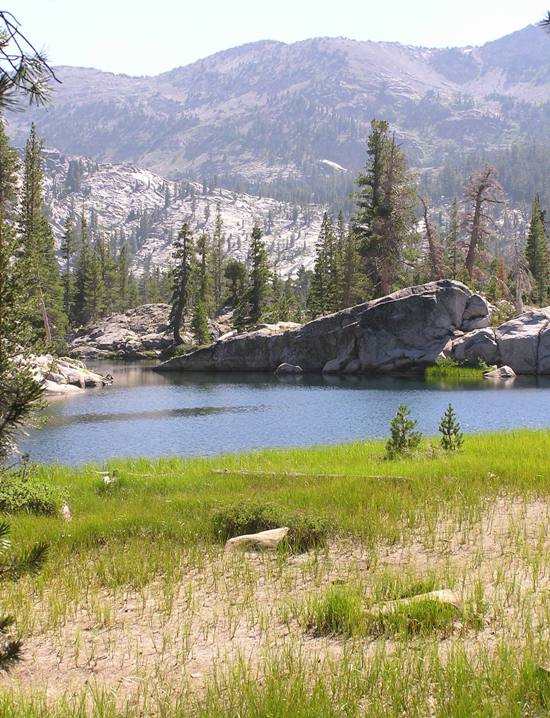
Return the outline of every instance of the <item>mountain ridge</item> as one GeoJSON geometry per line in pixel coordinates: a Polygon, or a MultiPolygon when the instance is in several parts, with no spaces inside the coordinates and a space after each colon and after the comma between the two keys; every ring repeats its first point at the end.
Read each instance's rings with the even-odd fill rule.
{"type": "Polygon", "coordinates": [[[483,147],[498,149],[517,143],[549,141],[550,131],[550,42],[540,28],[530,26],[475,48],[425,48],[394,43],[318,37],[289,44],[267,39],[228,49],[158,75],[135,77],[92,69],[63,67],[58,71],[64,84],[56,91],[52,105],[45,110],[32,108],[24,117],[10,117],[9,130],[16,144],[22,145],[32,119],[48,144],[64,153],[93,157],[100,161],[130,162],[172,179],[203,180],[241,192],[270,191],[283,187],[288,196],[299,190],[307,201],[323,202],[349,194],[349,183],[335,173],[334,164],[355,174],[363,163],[370,120],[375,117],[388,119],[414,168],[441,167],[446,158],[483,147]]]}

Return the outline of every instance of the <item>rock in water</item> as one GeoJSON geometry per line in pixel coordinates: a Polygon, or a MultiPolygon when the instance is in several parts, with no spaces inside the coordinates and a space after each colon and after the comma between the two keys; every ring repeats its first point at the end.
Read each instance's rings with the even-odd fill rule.
{"type": "Polygon", "coordinates": [[[252,534],[243,535],[231,538],[225,543],[225,550],[231,550],[237,548],[256,550],[262,550],[275,549],[288,534],[289,527],[282,527],[280,528],[272,529],[252,534]]]}
{"type": "Polygon", "coordinates": [[[484,378],[492,380],[510,380],[515,378],[516,374],[512,368],[506,365],[505,365],[484,373],[484,378]]]}
{"type": "Polygon", "coordinates": [[[301,375],[303,372],[302,367],[286,363],[281,363],[275,371],[275,375],[301,375]]]}
{"type": "Polygon", "coordinates": [[[462,283],[450,280],[443,280],[401,290],[385,297],[323,317],[296,328],[290,328],[284,324],[268,325],[250,332],[226,338],[206,347],[163,363],[157,369],[161,371],[274,371],[282,364],[298,365],[305,372],[348,373],[364,373],[387,372],[420,369],[433,364],[440,354],[451,349],[455,332],[488,327],[490,321],[488,304],[478,295],[473,293],[462,283]]]}

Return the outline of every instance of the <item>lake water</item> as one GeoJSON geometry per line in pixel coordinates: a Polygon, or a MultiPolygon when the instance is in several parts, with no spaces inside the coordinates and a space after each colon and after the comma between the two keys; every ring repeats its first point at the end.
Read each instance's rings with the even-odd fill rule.
{"type": "Polygon", "coordinates": [[[75,464],[100,461],[117,456],[206,455],[268,447],[302,446],[387,436],[389,423],[400,403],[407,404],[425,434],[436,435],[440,417],[449,402],[453,405],[465,432],[506,429],[518,427],[550,427],[550,379],[519,378],[509,386],[483,382],[457,384],[429,383],[421,379],[386,377],[371,378],[310,376],[281,378],[262,374],[206,374],[202,373],[156,374],[147,363],[113,363],[101,362],[92,367],[104,374],[111,373],[115,379],[113,386],[89,390],[75,397],[52,399],[45,413],[44,422],[20,446],[35,461],[75,464]]]}

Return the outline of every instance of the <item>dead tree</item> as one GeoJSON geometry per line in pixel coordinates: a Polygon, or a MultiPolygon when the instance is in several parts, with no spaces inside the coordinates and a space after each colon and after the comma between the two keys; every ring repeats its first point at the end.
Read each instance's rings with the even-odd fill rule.
{"type": "Polygon", "coordinates": [[[444,278],[445,274],[445,265],[443,251],[436,228],[432,223],[429,217],[429,208],[427,200],[421,196],[420,200],[422,207],[425,229],[428,246],[432,279],[437,280],[444,278]]]}
{"type": "Polygon", "coordinates": [[[469,238],[468,249],[465,264],[469,277],[473,279],[475,263],[479,253],[483,246],[485,240],[491,233],[490,227],[493,221],[488,211],[488,207],[495,204],[503,204],[502,196],[503,190],[497,179],[495,167],[487,165],[478,172],[470,177],[465,197],[465,201],[468,208],[465,220],[469,238]]]}

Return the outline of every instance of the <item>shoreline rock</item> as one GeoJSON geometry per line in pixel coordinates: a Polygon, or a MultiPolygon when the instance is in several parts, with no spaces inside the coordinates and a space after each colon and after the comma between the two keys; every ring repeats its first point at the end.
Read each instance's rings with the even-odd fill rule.
{"type": "Polygon", "coordinates": [[[206,371],[221,372],[244,371],[273,372],[283,365],[299,366],[304,373],[359,375],[420,372],[444,356],[464,365],[477,366],[481,361],[488,365],[507,366],[516,374],[550,375],[550,308],[530,309],[495,328],[491,328],[491,304],[457,280],[441,280],[397,291],[384,297],[322,317],[300,326],[283,324],[263,325],[241,334],[230,332],[209,346],[175,357],[155,367],[155,371],[206,371]]]}
{"type": "Polygon", "coordinates": [[[244,334],[228,336],[207,347],[170,359],[154,369],[158,371],[274,371],[282,364],[298,365],[305,372],[348,374],[387,373],[418,370],[433,364],[439,356],[451,353],[456,332],[474,331],[490,327],[490,311],[488,303],[461,283],[449,279],[400,290],[387,296],[315,320],[304,325],[290,328],[284,324],[267,325],[244,334]]]}
{"type": "Polygon", "coordinates": [[[30,361],[35,379],[43,383],[45,394],[49,396],[59,395],[64,396],[80,394],[87,388],[104,386],[112,384],[112,377],[99,374],[88,369],[81,361],[66,357],[57,358],[51,355],[34,355],[30,357],[30,361]]]}
{"type": "MultiPolygon", "coordinates": [[[[174,343],[169,328],[170,305],[164,303],[143,305],[123,312],[117,313],[80,328],[69,337],[69,350],[71,354],[83,359],[101,359],[142,360],[159,358],[174,343]]],[[[226,316],[215,320],[209,320],[209,329],[213,338],[217,339],[229,329],[226,316]]],[[[193,345],[193,335],[188,332],[182,332],[183,343],[193,345]]]]}

